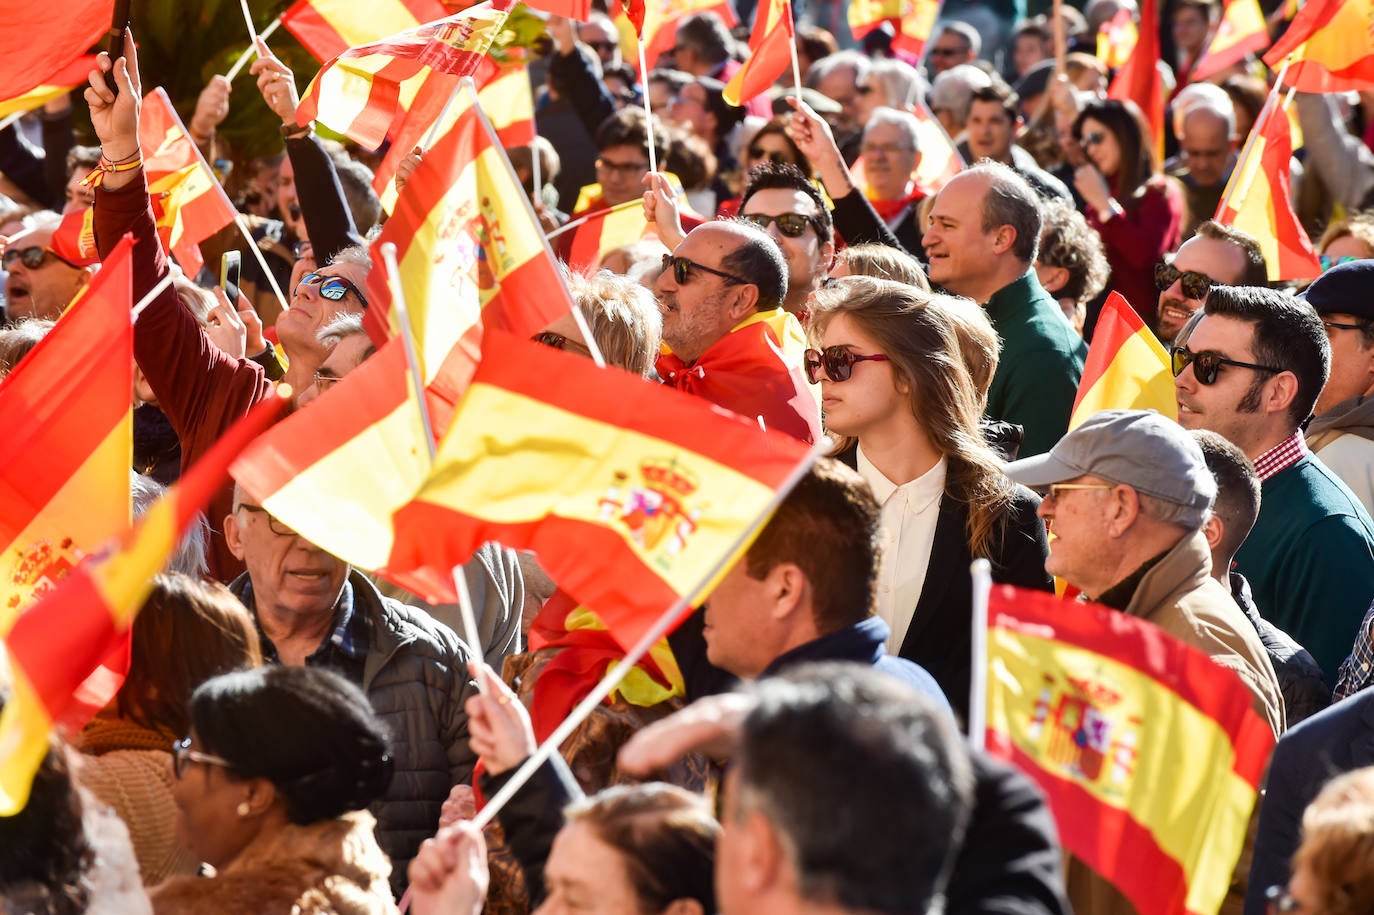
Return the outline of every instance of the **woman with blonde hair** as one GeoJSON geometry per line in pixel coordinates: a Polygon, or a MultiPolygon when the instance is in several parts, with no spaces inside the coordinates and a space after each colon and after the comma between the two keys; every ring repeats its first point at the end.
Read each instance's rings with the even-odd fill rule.
{"type": "Polygon", "coordinates": [[[965,357],[958,301],[901,284],[863,277],[839,280],[819,295],[810,331],[817,348],[806,351],[808,380],[821,384],[827,430],[840,438],[835,454],[865,476],[882,506],[884,555],[878,591],[878,611],[892,627],[888,650],[922,665],[937,679],[955,709],[967,717],[970,659],[971,560],[989,558],[995,581],[1048,590],[1051,583],[1043,567],[1049,548],[1035,495],[1007,478],[980,425],[982,399],[965,357]]]}
{"type": "Polygon", "coordinates": [[[1287,886],[1271,886],[1266,894],[1272,912],[1308,915],[1353,915],[1374,911],[1374,766],[1342,774],[1330,781],[1307,808],[1302,817],[1302,842],[1293,858],[1292,876],[1287,886]]]}

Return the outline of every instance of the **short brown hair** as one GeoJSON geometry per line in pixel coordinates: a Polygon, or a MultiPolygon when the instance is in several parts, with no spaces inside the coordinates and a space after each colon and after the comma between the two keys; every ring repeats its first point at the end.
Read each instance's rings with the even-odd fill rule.
{"type": "Polygon", "coordinates": [[[1241,250],[1246,260],[1246,268],[1241,280],[1234,285],[1247,286],[1268,286],[1268,271],[1266,259],[1257,239],[1249,234],[1232,226],[1219,224],[1211,218],[1198,225],[1195,235],[1227,243],[1241,250]]]}
{"type": "Polygon", "coordinates": [[[1019,105],[1020,101],[1015,91],[1001,79],[994,78],[989,85],[974,89],[970,96],[970,109],[973,102],[990,102],[1000,106],[1013,125],[1021,116],[1019,105]]]}
{"type": "Polygon", "coordinates": [[[928,279],[918,260],[903,249],[877,243],[864,243],[846,247],[836,253],[837,265],[843,264],[851,275],[860,275],[903,283],[930,292],[930,287],[928,279]]]}
{"type": "Polygon", "coordinates": [[[1354,915],[1374,910],[1374,768],[1363,768],[1337,776],[1325,786],[1304,813],[1302,820],[1302,842],[1293,859],[1293,871],[1304,867],[1310,876],[1316,910],[1329,915],[1354,915]]]}

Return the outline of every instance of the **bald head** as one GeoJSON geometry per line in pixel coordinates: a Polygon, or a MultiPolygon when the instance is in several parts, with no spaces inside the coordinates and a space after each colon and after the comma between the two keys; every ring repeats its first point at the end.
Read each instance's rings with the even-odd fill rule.
{"type": "Polygon", "coordinates": [[[1180,141],[1181,151],[1193,181],[1202,186],[1215,186],[1226,178],[1236,144],[1234,111],[1229,109],[1223,112],[1208,104],[1200,104],[1190,109],[1183,119],[1180,141]]]}

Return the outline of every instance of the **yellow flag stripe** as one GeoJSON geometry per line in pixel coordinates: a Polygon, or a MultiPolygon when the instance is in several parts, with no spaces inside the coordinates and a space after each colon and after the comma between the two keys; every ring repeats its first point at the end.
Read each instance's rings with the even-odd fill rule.
{"type": "Polygon", "coordinates": [[[0,711],[0,816],[11,816],[24,809],[28,800],[34,776],[48,749],[48,734],[53,724],[42,701],[23,670],[14,665],[2,664],[3,669],[12,675],[12,688],[8,700],[0,711]]]}
{"type": "Polygon", "coordinates": [[[358,8],[349,3],[331,4],[322,9],[318,3],[316,7],[350,48],[377,41],[380,37],[393,35],[417,27],[416,16],[399,0],[369,0],[365,15],[359,17],[358,8]]]}
{"type": "Polygon", "coordinates": [[[1086,393],[1074,413],[1070,427],[1075,427],[1088,417],[1102,410],[1115,409],[1136,409],[1155,410],[1173,419],[1177,419],[1177,405],[1173,378],[1168,369],[1169,357],[1152,333],[1142,329],[1124,342],[1107,370],[1086,393]]]}

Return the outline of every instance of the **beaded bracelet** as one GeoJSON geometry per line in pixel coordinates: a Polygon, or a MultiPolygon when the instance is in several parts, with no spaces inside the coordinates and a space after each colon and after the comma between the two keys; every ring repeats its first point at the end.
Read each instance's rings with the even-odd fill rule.
{"type": "Polygon", "coordinates": [[[114,162],[102,156],[96,167],[80,182],[81,187],[99,188],[104,182],[108,174],[135,170],[143,165],[141,154],[135,153],[136,158],[131,161],[127,158],[118,162],[114,162]]]}

